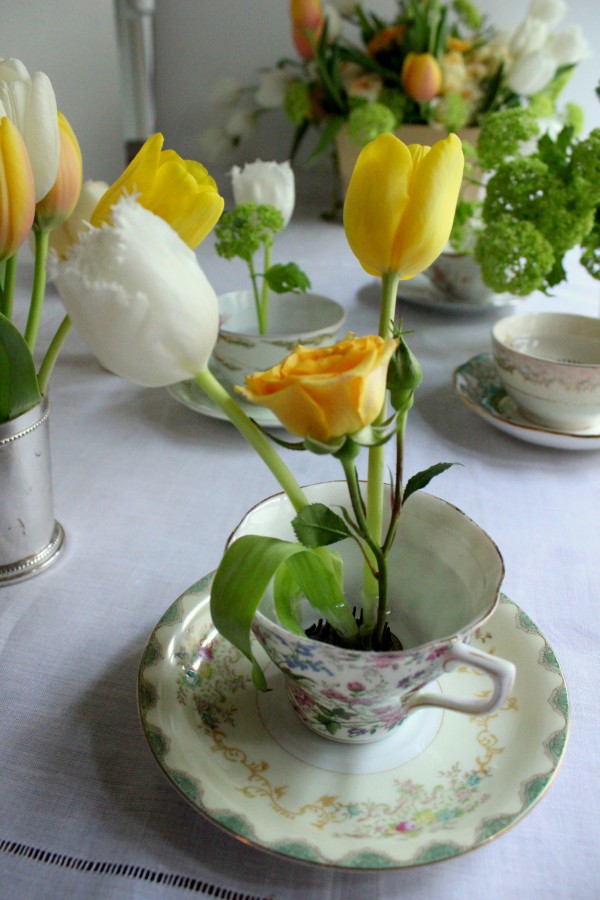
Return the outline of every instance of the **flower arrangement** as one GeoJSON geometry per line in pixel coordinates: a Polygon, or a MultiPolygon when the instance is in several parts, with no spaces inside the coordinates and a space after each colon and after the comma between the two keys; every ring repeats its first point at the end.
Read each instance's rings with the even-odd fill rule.
{"type": "Polygon", "coordinates": [[[600,280],[600,129],[594,129],[585,139],[576,135],[581,122],[578,107],[569,107],[562,120],[553,118],[544,132],[532,110],[518,108],[496,112],[487,117],[481,131],[473,160],[480,175],[475,181],[481,184],[481,198],[473,201],[460,199],[450,243],[456,251],[472,253],[480,267],[483,281],[497,293],[508,292],[517,295],[527,295],[536,290],[547,292],[566,278],[564,255],[575,246],[581,247],[580,261],[592,277],[600,280]]]}
{"type": "Polygon", "coordinates": [[[274,67],[260,71],[256,88],[248,92],[230,78],[215,84],[212,95],[215,103],[224,107],[236,107],[223,126],[214,125],[203,134],[205,150],[218,156],[241,141],[266,111],[281,108],[295,127],[293,154],[310,128],[320,133],[312,158],[330,146],[344,126],[355,143],[362,146],[381,133],[394,131],[403,124],[428,124],[448,132],[480,124],[490,111],[528,105],[532,98],[565,82],[573,66],[590,52],[579,26],[570,26],[560,31],[553,30],[567,10],[563,0],[532,0],[526,16],[512,34],[504,34],[488,23],[470,0],[442,3],[438,0],[397,0],[397,10],[389,21],[365,8],[365,4],[336,0],[322,6],[321,0],[290,0],[292,34],[299,58],[281,58],[274,67]],[[252,99],[250,105],[236,106],[243,97],[252,99]]]}
{"type": "MultiPolygon", "coordinates": [[[[267,465],[296,510],[296,543],[250,535],[233,542],[220,563],[212,587],[212,615],[216,627],[254,662],[250,641],[250,624],[268,583],[274,578],[281,615],[289,627],[300,628],[294,617],[295,598],[300,590],[327,621],[336,641],[351,647],[389,649],[397,645],[386,629],[387,558],[403,507],[410,496],[451,464],[438,463],[404,481],[402,460],[406,420],[422,372],[394,318],[398,280],[418,274],[436,258],[448,239],[463,171],[461,142],[453,135],[431,147],[406,146],[393,135],[382,135],[361,152],[345,204],[345,227],[349,245],[366,271],[382,279],[382,299],[378,333],[362,337],[350,335],[336,345],[309,350],[300,346],[271,370],[250,376],[240,392],[246,400],[271,408],[299,443],[286,445],[320,454],[330,453],[340,461],[348,486],[351,508],[340,513],[319,504],[311,504],[269,439],[211,373],[208,362],[217,334],[217,301],[193,254],[170,224],[150,209],[152,202],[165,213],[164,199],[155,165],[160,136],[149,139],[124,175],[104,196],[91,217],[91,225],[57,264],[56,284],[75,326],[105,367],[141,385],[165,385],[191,377],[226,414],[267,465]],[[330,545],[349,536],[358,542],[365,559],[365,593],[362,614],[357,620],[346,600],[341,561],[330,545]],[[384,444],[393,439],[397,445],[391,521],[384,529],[384,444]],[[369,455],[366,497],[360,493],[356,459],[363,447],[369,455]]],[[[215,216],[219,197],[207,189],[199,197],[205,225],[215,216]]],[[[173,211],[180,209],[181,183],[168,195],[173,211]]],[[[256,686],[266,688],[263,672],[253,664],[256,686]]],[[[180,215],[177,224],[185,234],[188,224],[180,215]]]]}
{"type": "Polygon", "coordinates": [[[222,215],[216,227],[216,252],[225,259],[240,258],[247,264],[254,298],[258,331],[260,335],[267,335],[270,293],[305,292],[310,286],[310,281],[304,272],[293,262],[271,264],[271,256],[275,235],[288,225],[295,205],[295,178],[289,162],[280,163],[257,160],[242,167],[234,166],[232,170],[232,187],[235,207],[222,215]],[[255,258],[262,248],[262,272],[257,271],[255,258]]]}

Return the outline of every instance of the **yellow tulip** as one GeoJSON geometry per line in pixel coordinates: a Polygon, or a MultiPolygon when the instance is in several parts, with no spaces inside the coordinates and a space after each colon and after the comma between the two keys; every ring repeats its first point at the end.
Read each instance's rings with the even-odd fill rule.
{"type": "Polygon", "coordinates": [[[345,435],[350,435],[371,424],[381,411],[385,398],[388,363],[398,344],[396,339],[370,336],[359,338],[348,338],[334,345],[308,349],[300,345],[280,363],[268,371],[255,373],[246,377],[246,388],[236,388],[249,402],[268,407],[273,411],[290,433],[324,443],[330,442],[345,435]]]}
{"type": "Polygon", "coordinates": [[[36,205],[36,212],[35,221],[38,228],[43,231],[49,231],[60,225],[68,219],[75,208],[81,191],[83,166],[81,151],[76,137],[66,117],[59,110],[58,115],[60,146],[60,151],[58,169],[56,180],[52,188],[36,205]]]}
{"type": "Polygon", "coordinates": [[[7,116],[1,116],[0,121],[0,260],[10,257],[15,253],[24,241],[32,227],[35,208],[35,193],[33,173],[25,144],[18,129],[7,116]]]}
{"type": "Polygon", "coordinates": [[[408,279],[425,270],[440,254],[448,240],[453,222],[464,166],[461,141],[453,134],[430,147],[418,145],[406,145],[392,134],[382,134],[361,151],[351,178],[344,206],[344,226],[349,245],[363,267],[370,274],[378,276],[395,272],[402,279],[408,279]]]}
{"type": "Polygon", "coordinates": [[[436,58],[430,53],[423,53],[419,54],[409,53],[404,62],[401,78],[403,87],[408,96],[417,102],[422,103],[428,102],[438,95],[442,86],[443,77],[441,68],[436,58]]]}
{"type": "Polygon", "coordinates": [[[200,163],[183,159],[173,150],[162,151],[164,136],[158,132],[147,140],[125,171],[100,200],[91,218],[91,224],[96,227],[109,220],[112,207],[123,194],[133,194],[142,206],[166,220],[192,250],[201,243],[217,222],[223,210],[224,200],[218,193],[216,183],[200,163]]]}

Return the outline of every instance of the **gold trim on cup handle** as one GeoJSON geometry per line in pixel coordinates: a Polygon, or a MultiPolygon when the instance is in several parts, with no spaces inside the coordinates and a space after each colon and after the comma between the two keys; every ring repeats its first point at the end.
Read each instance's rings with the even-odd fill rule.
{"type": "Polygon", "coordinates": [[[419,693],[408,701],[407,706],[410,711],[422,707],[438,707],[474,715],[482,715],[492,713],[502,706],[508,697],[514,685],[517,670],[513,663],[472,647],[462,642],[458,642],[449,649],[444,665],[444,671],[452,671],[460,665],[466,665],[481,671],[489,676],[493,684],[493,689],[489,697],[470,699],[437,694],[419,693]]]}

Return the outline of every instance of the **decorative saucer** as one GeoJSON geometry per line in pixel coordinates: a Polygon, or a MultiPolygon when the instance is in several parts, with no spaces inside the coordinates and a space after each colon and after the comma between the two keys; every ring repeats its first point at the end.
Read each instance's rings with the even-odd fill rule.
{"type": "MultiPolygon", "coordinates": [[[[180,382],[167,387],[168,392],[178,401],[184,405],[206,416],[224,421],[230,421],[226,415],[204,392],[194,380],[180,382]]],[[[259,425],[268,429],[282,429],[283,427],[275,415],[269,409],[246,402],[241,397],[236,395],[236,401],[245,413],[259,425]]]]}
{"type": "Polygon", "coordinates": [[[481,302],[459,301],[445,294],[438,288],[424,275],[418,275],[413,278],[398,282],[398,298],[412,304],[446,312],[461,314],[468,313],[483,313],[515,305],[520,302],[523,298],[509,294],[491,294],[481,302]]]}
{"type": "MultiPolygon", "coordinates": [[[[569,725],[569,705],[565,683],[554,652],[536,626],[521,609],[504,596],[496,612],[475,635],[474,644],[515,662],[518,671],[513,695],[497,713],[477,718],[446,711],[420,719],[428,710],[416,711],[396,732],[379,743],[348,746],[313,735],[291,714],[275,668],[265,668],[272,692],[259,696],[251,684],[250,663],[216,632],[210,617],[210,574],[188,590],[166,611],[149,638],[139,669],[138,705],[142,726],[150,748],[165,775],[192,806],[245,843],[290,858],[321,865],[358,869],[402,868],[441,860],[478,848],[519,821],[549,789],[565,754],[569,725]]],[[[489,683],[481,673],[464,666],[442,677],[437,688],[476,697],[489,683]]],[[[256,648],[264,664],[267,658],[256,648]]]]}
{"type": "Polygon", "coordinates": [[[471,358],[456,369],[453,376],[455,390],[461,400],[475,412],[499,430],[519,439],[535,444],[556,449],[573,450],[593,450],[600,449],[600,433],[594,428],[573,432],[556,431],[529,421],[520,413],[514,401],[505,391],[500,382],[491,352],[483,352],[471,358]]]}

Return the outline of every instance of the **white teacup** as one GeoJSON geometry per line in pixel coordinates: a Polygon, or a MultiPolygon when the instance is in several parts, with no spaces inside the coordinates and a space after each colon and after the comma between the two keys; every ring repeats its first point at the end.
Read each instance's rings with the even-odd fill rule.
{"type": "Polygon", "coordinates": [[[496,322],[492,330],[493,354],[500,378],[507,392],[514,400],[525,417],[538,424],[564,431],[576,431],[600,426],[600,319],[579,315],[546,312],[506,317],[496,322]]]}
{"type": "Polygon", "coordinates": [[[265,371],[277,364],[294,349],[297,344],[313,347],[334,343],[347,315],[344,307],[332,299],[315,294],[273,294],[270,299],[268,325],[268,333],[263,336],[258,334],[257,318],[253,293],[249,289],[225,294],[219,296],[220,329],[219,334],[210,362],[211,369],[217,378],[227,387],[245,384],[245,377],[257,371],[265,371]]]}

